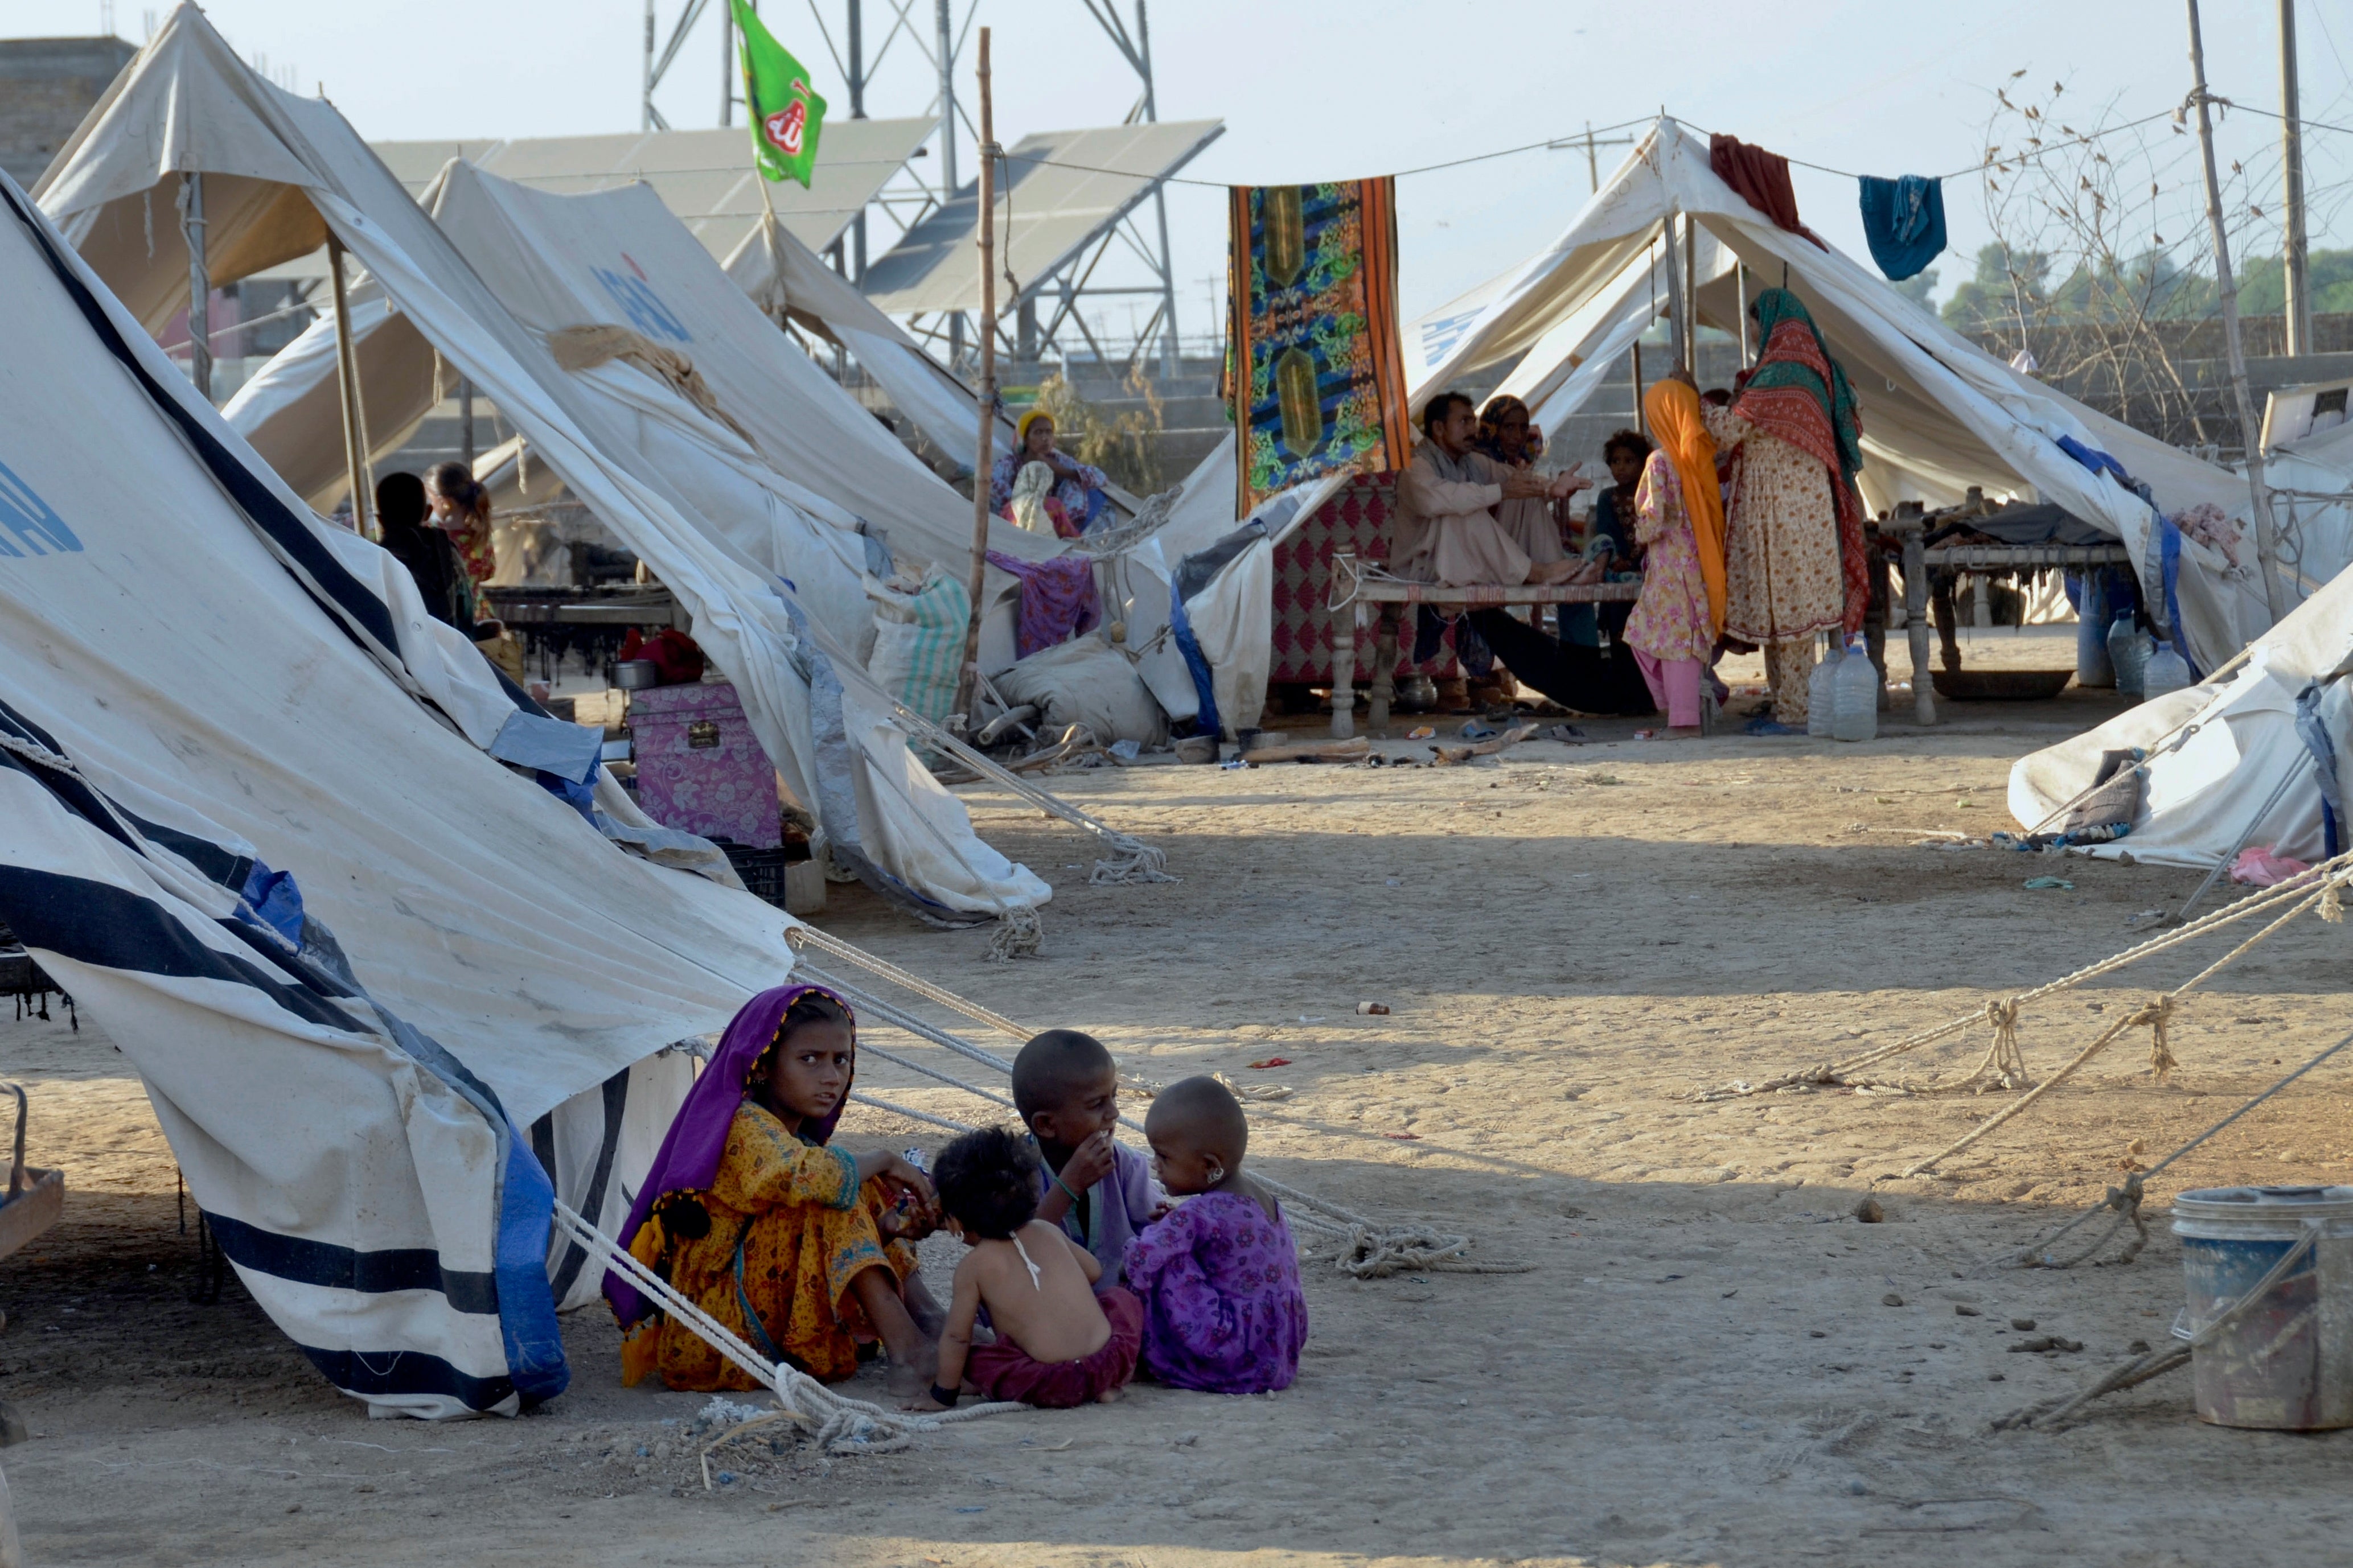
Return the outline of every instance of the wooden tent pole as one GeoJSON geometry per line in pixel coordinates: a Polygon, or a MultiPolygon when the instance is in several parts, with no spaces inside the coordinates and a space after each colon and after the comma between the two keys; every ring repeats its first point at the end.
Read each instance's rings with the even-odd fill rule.
{"type": "Polygon", "coordinates": [[[191,170],[182,175],[181,208],[183,233],[189,258],[191,297],[188,312],[192,380],[208,401],[213,401],[214,374],[209,311],[210,286],[207,263],[202,174],[191,170]]]}
{"type": "Polygon", "coordinates": [[[977,731],[977,664],[986,578],[996,407],[997,397],[996,362],[997,313],[994,248],[995,171],[1000,152],[994,140],[991,82],[991,30],[979,28],[976,74],[979,114],[978,236],[981,299],[976,453],[974,469],[974,522],[968,585],[970,605],[955,710],[969,716],[970,729],[977,731]]]}
{"type": "Polygon", "coordinates": [[[2241,428],[2246,472],[2251,490],[2253,540],[2269,615],[2274,626],[2293,606],[2283,589],[2276,565],[2270,494],[2265,482],[2260,433],[2250,394],[2240,325],[2236,289],[2221,205],[2206,83],[2198,0],[2188,0],[2189,46],[2208,214],[2215,251],[2216,279],[2224,330],[2231,382],[2241,428]]]}
{"type": "Polygon", "coordinates": [[[366,487],[366,458],[359,402],[358,375],[344,268],[345,251],[339,238],[331,230],[327,238],[336,332],[339,390],[341,395],[348,481],[351,492],[353,526],[364,537],[373,537],[370,522],[373,499],[366,487]]]}

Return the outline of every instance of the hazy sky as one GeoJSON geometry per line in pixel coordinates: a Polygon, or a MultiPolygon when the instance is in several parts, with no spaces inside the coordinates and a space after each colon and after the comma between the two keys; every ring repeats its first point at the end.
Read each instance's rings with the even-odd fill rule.
{"type": "MultiPolygon", "coordinates": [[[[1557,136],[1669,110],[1694,127],[1728,132],[1795,158],[1861,174],[1946,174],[1979,160],[1992,90],[2021,68],[2028,85],[2063,80],[2078,128],[2111,101],[2119,119],[2171,108],[2189,88],[2183,6],[2170,0],[1981,0],[1970,5],[1890,0],[1785,0],[1772,7],[1698,0],[1665,6],[1592,0],[1472,5],[1437,0],[1161,0],[1151,10],[1161,118],[1222,118],[1227,132],[1185,173],[1207,180],[1274,184],[1371,174],[1557,136]]],[[[329,95],[370,138],[522,136],[635,128],[645,12],[630,0],[215,0],[206,12],[242,53],[329,95]]],[[[1400,182],[1403,302],[1415,315],[1517,260],[1564,227],[1588,191],[1582,151],[1525,153],[1400,182]]],[[[1077,0],[977,0],[994,36],[998,135],[1119,121],[1134,97],[1134,78],[1077,0]]],[[[2276,0],[2206,0],[2207,54],[2213,91],[2277,109],[2276,0]]],[[[2353,127],[2353,10],[2339,0],[2299,0],[2305,116],[2353,127]]],[[[1216,191],[1179,186],[1170,196],[1181,322],[1188,336],[1202,331],[1226,245],[1223,202],[1216,191]]],[[[2309,132],[2306,140],[2314,244],[2353,245],[2353,132],[2309,132]]],[[[714,125],[722,68],[713,5],[657,98],[674,126],[714,125]]],[[[1800,168],[1795,177],[1803,216],[1834,244],[1863,255],[1852,180],[1800,168]]],[[[762,12],[844,114],[847,97],[807,0],[765,0],[762,12]]],[[[867,105],[876,116],[928,111],[932,68],[903,37],[890,45],[867,105]]],[[[101,25],[100,0],[0,0],[0,36],[90,33],[101,25]]],[[[1947,294],[1987,235],[1976,174],[1946,187],[1953,254],[1938,262],[1947,294]]],[[[2278,121],[2241,113],[2222,128],[2224,155],[2275,171],[2278,121]]],[[[164,8],[117,0],[115,30],[136,43],[164,8]]],[[[2197,201],[2194,159],[2168,174],[2168,200],[2197,201]]],[[[891,24],[890,0],[866,0],[869,56],[891,24]]],[[[839,42],[846,0],[814,0],[839,42]]],[[[2259,187],[2266,213],[2277,214],[2274,174],[2259,187]]],[[[929,35],[934,0],[914,0],[915,17],[929,35]]],[[[659,0],[665,37],[681,0],[659,0]]],[[[2251,237],[2275,252],[2276,229],[2251,237]]]]}

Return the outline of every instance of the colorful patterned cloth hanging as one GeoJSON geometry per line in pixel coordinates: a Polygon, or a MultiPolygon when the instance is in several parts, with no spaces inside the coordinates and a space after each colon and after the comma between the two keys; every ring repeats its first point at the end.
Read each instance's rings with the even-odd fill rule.
{"type": "Polygon", "coordinates": [[[1297,186],[1233,187],[1229,194],[1229,279],[1232,318],[1225,395],[1241,433],[1237,516],[1247,516],[1266,496],[1346,466],[1384,471],[1402,468],[1412,455],[1396,292],[1397,252],[1394,180],[1379,179],[1297,186]]]}

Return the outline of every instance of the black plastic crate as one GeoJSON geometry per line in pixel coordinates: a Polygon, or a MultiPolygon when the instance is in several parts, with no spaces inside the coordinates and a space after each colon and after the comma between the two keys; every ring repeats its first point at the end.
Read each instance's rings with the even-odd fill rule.
{"type": "Polygon", "coordinates": [[[713,840],[723,851],[750,892],[775,906],[782,909],[786,903],[786,869],[788,850],[785,847],[763,848],[738,844],[722,837],[713,840]]]}

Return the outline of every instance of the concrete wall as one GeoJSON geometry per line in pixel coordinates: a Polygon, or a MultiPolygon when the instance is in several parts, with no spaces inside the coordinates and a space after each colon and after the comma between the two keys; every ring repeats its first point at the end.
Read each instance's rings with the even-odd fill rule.
{"type": "Polygon", "coordinates": [[[28,191],[137,49],[125,40],[112,37],[0,39],[0,166],[28,191]]]}

